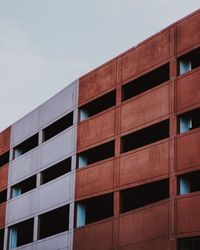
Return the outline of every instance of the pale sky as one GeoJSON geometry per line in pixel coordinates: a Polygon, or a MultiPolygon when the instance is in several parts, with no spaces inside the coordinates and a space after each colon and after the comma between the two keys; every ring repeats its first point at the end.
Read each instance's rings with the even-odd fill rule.
{"type": "Polygon", "coordinates": [[[137,44],[162,29],[181,18],[200,8],[200,0],[194,0],[79,0],[0,0],[0,131],[4,129],[41,104],[57,92],[82,75],[137,44]]]}

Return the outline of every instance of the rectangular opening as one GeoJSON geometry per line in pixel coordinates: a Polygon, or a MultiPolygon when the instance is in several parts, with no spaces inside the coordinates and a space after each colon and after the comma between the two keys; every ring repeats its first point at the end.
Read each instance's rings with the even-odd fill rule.
{"type": "Polygon", "coordinates": [[[200,248],[200,237],[194,237],[192,238],[186,238],[178,239],[177,242],[177,249],[180,250],[199,250],[200,248]]]}
{"type": "Polygon", "coordinates": [[[164,65],[132,81],[122,86],[122,100],[124,101],[140,94],[165,82],[169,80],[169,63],[168,63],[164,65]]]}
{"type": "Polygon", "coordinates": [[[178,58],[178,71],[179,75],[183,74],[196,68],[200,66],[200,48],[198,48],[178,58]]]}
{"type": "Polygon", "coordinates": [[[12,249],[29,243],[33,242],[33,228],[34,220],[32,217],[31,219],[24,221],[14,225],[9,228],[9,249],[12,249]]]}
{"type": "Polygon", "coordinates": [[[116,91],[114,90],[110,92],[80,107],[79,112],[79,120],[82,121],[105,110],[114,106],[115,106],[116,102],[116,91]]]}
{"type": "Polygon", "coordinates": [[[0,192],[0,204],[6,202],[7,198],[7,189],[6,189],[0,192]]]}
{"type": "Polygon", "coordinates": [[[58,134],[65,130],[71,126],[73,125],[73,112],[71,112],[53,123],[47,127],[43,130],[43,141],[46,141],[58,134]]]}
{"type": "Polygon", "coordinates": [[[193,110],[182,114],[178,116],[178,120],[177,118],[178,124],[178,131],[179,133],[183,133],[196,128],[200,127],[200,108],[198,108],[193,110]]]}
{"type": "Polygon", "coordinates": [[[16,158],[24,154],[29,151],[38,146],[38,134],[36,134],[31,137],[27,139],[18,145],[14,148],[14,158],[16,158]]]}
{"type": "Polygon", "coordinates": [[[127,135],[123,136],[121,139],[121,144],[122,146],[121,151],[122,153],[141,147],[152,143],[166,138],[169,137],[169,120],[166,120],[161,122],[142,129],[127,135]]]}
{"type": "Polygon", "coordinates": [[[109,158],[114,156],[115,152],[115,145],[114,141],[111,141],[106,143],[95,147],[87,150],[83,152],[81,152],[78,156],[78,167],[80,168],[93,163],[109,158]]]}
{"type": "Polygon", "coordinates": [[[161,180],[142,185],[135,187],[134,187],[120,191],[120,195],[121,205],[120,209],[121,213],[122,213],[142,207],[162,200],[168,198],[169,198],[169,180],[167,179],[163,179],[165,180],[161,180]]]}
{"type": "Polygon", "coordinates": [[[77,213],[76,220],[76,227],[84,226],[85,225],[104,219],[108,218],[113,216],[113,193],[112,193],[100,196],[91,198],[81,201],[76,204],[76,215],[77,213]]]}
{"type": "Polygon", "coordinates": [[[36,188],[36,175],[35,175],[31,177],[22,181],[11,187],[11,196],[12,198],[16,197],[33,189],[36,188]]]}
{"type": "Polygon", "coordinates": [[[4,246],[4,229],[0,229],[0,249],[2,249],[3,250],[4,246]]]}
{"type": "Polygon", "coordinates": [[[71,157],[60,162],[41,172],[41,184],[44,184],[61,176],[71,171],[71,157]]]}
{"type": "Polygon", "coordinates": [[[198,171],[196,171],[185,174],[178,176],[178,194],[182,195],[185,194],[191,193],[193,192],[200,191],[200,170],[198,171]]]}
{"type": "Polygon", "coordinates": [[[8,163],[9,161],[9,151],[6,152],[1,155],[0,156],[0,167],[1,167],[8,163]]]}
{"type": "Polygon", "coordinates": [[[42,239],[52,235],[54,235],[68,230],[69,226],[69,205],[68,205],[61,207],[46,213],[40,215],[39,218],[39,239],[42,239]]]}

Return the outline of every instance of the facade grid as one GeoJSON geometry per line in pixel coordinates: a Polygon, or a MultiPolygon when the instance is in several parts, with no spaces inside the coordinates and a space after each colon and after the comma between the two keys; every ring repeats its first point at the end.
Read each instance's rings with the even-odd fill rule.
{"type": "Polygon", "coordinates": [[[200,244],[200,9],[144,41],[138,45],[76,80],[64,89],[21,119],[0,133],[0,249],[47,250],[112,250],[200,250],[200,244]]]}

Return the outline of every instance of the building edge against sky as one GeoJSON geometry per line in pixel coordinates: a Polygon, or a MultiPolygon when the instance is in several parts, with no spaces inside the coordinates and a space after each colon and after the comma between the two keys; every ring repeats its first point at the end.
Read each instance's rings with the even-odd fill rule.
{"type": "Polygon", "coordinates": [[[200,105],[200,9],[170,26],[129,50],[78,79],[54,96],[5,130],[0,133],[0,249],[27,249],[54,250],[58,249],[103,250],[113,249],[124,250],[134,249],[139,250],[176,250],[195,250],[200,249],[200,105]]]}

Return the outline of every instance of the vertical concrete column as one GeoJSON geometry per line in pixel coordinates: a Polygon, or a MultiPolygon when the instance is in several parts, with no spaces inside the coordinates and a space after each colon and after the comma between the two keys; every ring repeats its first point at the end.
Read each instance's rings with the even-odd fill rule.
{"type": "Polygon", "coordinates": [[[8,227],[5,227],[4,232],[4,246],[3,250],[7,250],[9,246],[9,232],[8,227]]]}
{"type": "Polygon", "coordinates": [[[114,193],[114,212],[113,229],[113,248],[117,248],[118,247],[118,243],[119,239],[118,240],[119,234],[119,222],[120,206],[120,193],[121,192],[117,191],[115,192],[114,193]]]}
{"type": "Polygon", "coordinates": [[[38,236],[39,230],[39,218],[37,215],[35,218],[34,216],[34,221],[33,236],[33,241],[37,241],[38,239],[39,234],[38,236]]]}
{"type": "Polygon", "coordinates": [[[14,149],[12,148],[11,147],[9,157],[9,161],[12,161],[14,157],[14,149]]]}
{"type": "Polygon", "coordinates": [[[78,114],[79,112],[77,107],[75,110],[74,108],[73,115],[73,124],[77,124],[78,120],[78,114]]]}
{"type": "Polygon", "coordinates": [[[69,230],[73,230],[74,226],[74,210],[75,206],[73,201],[72,203],[69,204],[69,230]]]}
{"type": "Polygon", "coordinates": [[[7,200],[11,199],[11,194],[12,196],[11,191],[11,187],[8,187],[7,190],[7,200]]]}
{"type": "Polygon", "coordinates": [[[36,187],[39,187],[41,184],[41,173],[38,173],[36,176],[36,187]]]}
{"type": "Polygon", "coordinates": [[[39,135],[38,139],[39,145],[42,144],[43,140],[43,131],[41,131],[43,130],[39,131],[39,134],[38,137],[39,135]]]}
{"type": "Polygon", "coordinates": [[[170,111],[171,115],[170,116],[170,169],[169,186],[170,190],[169,195],[170,193],[169,214],[169,223],[170,245],[170,249],[174,249],[175,235],[175,224],[176,226],[175,217],[175,198],[177,190],[176,181],[176,165],[175,167],[176,161],[175,138],[177,131],[177,127],[176,106],[176,87],[177,65],[177,61],[176,54],[177,56],[176,47],[176,25],[175,25],[170,28],[170,111]]]}
{"type": "Polygon", "coordinates": [[[74,136],[74,152],[72,156],[71,169],[71,185],[70,189],[71,195],[71,201],[69,205],[69,232],[70,234],[69,239],[70,237],[69,244],[69,249],[71,250],[73,249],[74,239],[74,220],[75,214],[74,216],[75,206],[75,195],[76,181],[76,177],[77,157],[77,137],[79,113],[78,107],[79,91],[79,80],[75,80],[77,81],[74,83],[76,87],[76,90],[74,96],[74,105],[73,116],[74,136]]]}

